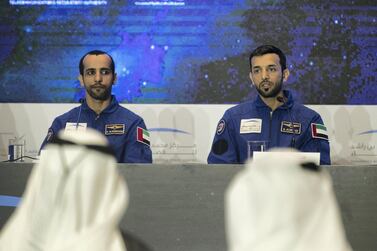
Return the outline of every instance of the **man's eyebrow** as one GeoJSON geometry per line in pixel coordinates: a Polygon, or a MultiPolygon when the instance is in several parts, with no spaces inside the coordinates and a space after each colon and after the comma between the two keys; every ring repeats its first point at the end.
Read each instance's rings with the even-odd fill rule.
{"type": "MultiPolygon", "coordinates": [[[[270,64],[265,67],[277,67],[277,64],[270,64]]],[[[262,66],[254,66],[252,67],[253,69],[258,68],[262,68],[262,66]]]]}
{"type": "MultiPolygon", "coordinates": [[[[112,70],[108,67],[103,67],[101,68],[99,69],[101,70],[112,70]]],[[[96,68],[89,68],[85,69],[85,71],[89,71],[96,70],[96,68]]]]}

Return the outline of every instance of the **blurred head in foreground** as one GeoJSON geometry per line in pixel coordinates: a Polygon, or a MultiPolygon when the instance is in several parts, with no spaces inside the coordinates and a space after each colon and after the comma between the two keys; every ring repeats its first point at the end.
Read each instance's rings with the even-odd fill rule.
{"type": "Polygon", "coordinates": [[[116,166],[116,158],[111,154],[106,138],[101,134],[89,128],[84,132],[75,131],[67,132],[61,132],[53,143],[47,145],[46,151],[32,171],[21,203],[5,226],[0,235],[0,249],[9,251],[18,250],[47,250],[51,251],[60,250],[122,251],[126,250],[124,243],[118,229],[118,225],[124,213],[128,200],[128,192],[125,181],[118,173],[116,166]]]}
{"type": "Polygon", "coordinates": [[[330,176],[327,171],[313,164],[304,163],[298,152],[287,149],[277,149],[267,156],[259,159],[253,160],[247,164],[245,169],[235,176],[226,192],[225,199],[226,231],[229,251],[303,251],[350,251],[351,249],[346,239],[330,176]]]}

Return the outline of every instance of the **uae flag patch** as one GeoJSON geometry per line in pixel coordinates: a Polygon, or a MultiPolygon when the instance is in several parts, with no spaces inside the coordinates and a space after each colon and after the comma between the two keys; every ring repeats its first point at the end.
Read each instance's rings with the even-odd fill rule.
{"type": "Polygon", "coordinates": [[[145,144],[149,146],[150,146],[150,136],[148,130],[144,129],[140,127],[137,127],[137,141],[145,144]]]}
{"type": "Polygon", "coordinates": [[[312,135],[313,138],[325,139],[328,140],[328,135],[326,127],[324,125],[320,124],[311,123],[312,135]]]}

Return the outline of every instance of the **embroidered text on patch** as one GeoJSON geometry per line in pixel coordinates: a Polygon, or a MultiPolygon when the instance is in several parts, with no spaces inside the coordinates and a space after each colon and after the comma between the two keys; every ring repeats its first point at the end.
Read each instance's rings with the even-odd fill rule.
{"type": "Polygon", "coordinates": [[[293,134],[301,134],[301,123],[295,122],[282,121],[281,124],[281,132],[293,134]]]}
{"type": "Polygon", "coordinates": [[[125,124],[109,124],[105,125],[105,135],[120,135],[125,133],[125,124]]]}
{"type": "Polygon", "coordinates": [[[137,141],[145,144],[149,146],[150,144],[150,138],[149,131],[140,127],[137,127],[137,141]]]}
{"type": "Polygon", "coordinates": [[[261,133],[262,129],[262,119],[256,118],[252,118],[250,119],[241,119],[240,126],[240,134],[257,133],[261,133]]]}
{"type": "Polygon", "coordinates": [[[313,138],[317,138],[324,139],[328,140],[328,136],[327,129],[324,125],[320,124],[311,123],[312,135],[313,138]]]}

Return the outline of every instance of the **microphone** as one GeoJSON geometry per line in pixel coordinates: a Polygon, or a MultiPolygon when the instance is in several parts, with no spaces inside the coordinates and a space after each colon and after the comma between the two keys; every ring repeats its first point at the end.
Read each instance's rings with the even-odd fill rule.
{"type": "Polygon", "coordinates": [[[287,110],[290,121],[290,125],[292,129],[292,136],[291,140],[290,147],[295,148],[296,143],[295,138],[295,134],[294,129],[293,120],[291,112],[291,110],[288,106],[287,103],[287,99],[283,96],[277,96],[277,98],[276,98],[278,102],[283,103],[283,105],[287,110]]]}
{"type": "Polygon", "coordinates": [[[84,100],[84,98],[80,98],[79,100],[80,106],[78,117],[76,123],[76,131],[78,130],[79,122],[81,115],[82,107],[84,100]]]}

